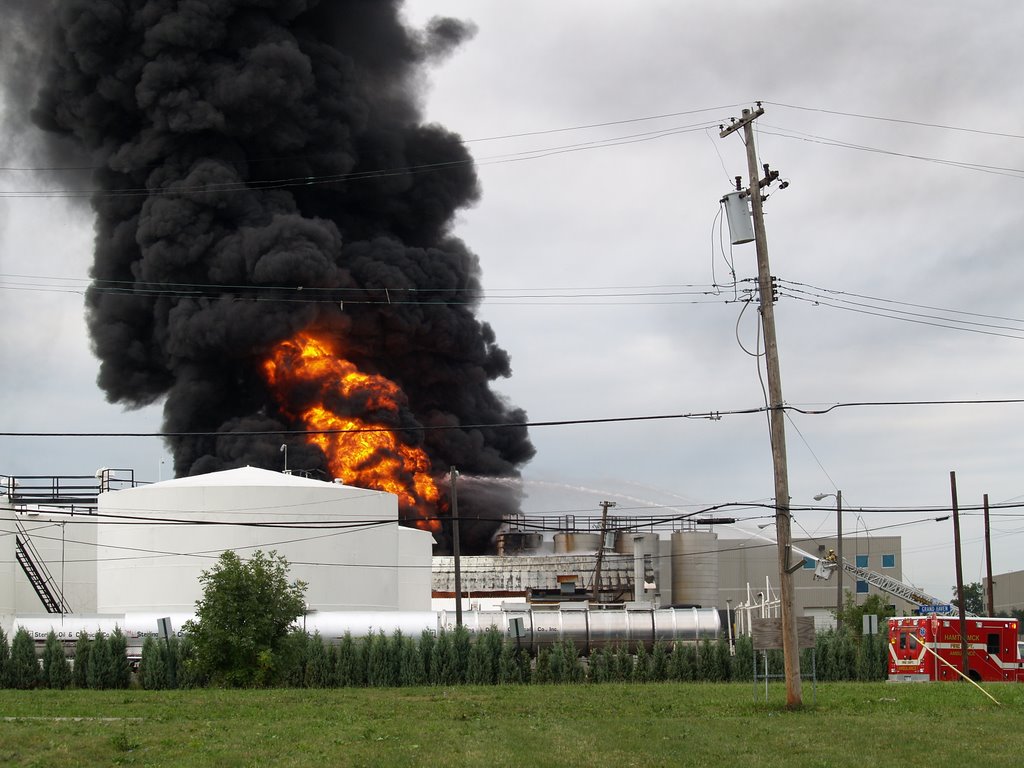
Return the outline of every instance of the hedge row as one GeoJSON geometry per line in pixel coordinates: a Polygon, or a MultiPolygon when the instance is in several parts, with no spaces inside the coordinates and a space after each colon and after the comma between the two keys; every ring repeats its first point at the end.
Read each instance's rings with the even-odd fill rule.
{"type": "MultiPolygon", "coordinates": [[[[348,633],[335,645],[297,631],[290,636],[284,652],[274,657],[262,657],[258,684],[309,688],[406,686],[685,681],[708,682],[751,681],[754,674],[754,651],[749,637],[737,638],[733,655],[726,641],[674,644],[656,643],[650,652],[641,643],[634,647],[614,646],[595,650],[583,659],[572,642],[560,642],[531,658],[492,627],[473,642],[464,627],[435,635],[425,631],[418,639],[398,632],[353,639],[348,633]]],[[[124,636],[118,628],[109,636],[99,633],[91,640],[84,632],[77,637],[73,664],[69,663],[62,645],[51,631],[40,664],[31,635],[19,629],[10,645],[0,630],[0,688],[127,688],[132,682],[124,636]]],[[[813,663],[819,681],[878,680],[886,678],[886,637],[862,637],[830,631],[818,634],[814,654],[804,650],[801,667],[804,674],[811,675],[813,663]]],[[[211,682],[198,676],[188,636],[164,642],[150,637],[145,640],[135,683],[148,690],[200,687],[211,682]]],[[[781,652],[767,653],[768,675],[783,675],[781,652]]],[[[764,675],[765,656],[758,654],[758,677],[764,675]]]]}
{"type": "Polygon", "coordinates": [[[63,645],[52,631],[48,635],[41,660],[36,656],[35,641],[24,628],[17,630],[9,646],[5,633],[0,629],[0,687],[21,689],[44,688],[64,689],[70,687],[99,689],[128,688],[131,681],[131,673],[127,656],[127,640],[119,628],[108,636],[100,632],[91,640],[83,631],[77,639],[73,664],[67,659],[63,645]]]}
{"type": "MultiPolygon", "coordinates": [[[[337,643],[325,643],[319,636],[293,632],[284,651],[275,658],[263,657],[259,684],[310,688],[403,686],[686,681],[703,682],[750,681],[754,678],[754,653],[750,637],[737,638],[733,655],[726,640],[670,644],[658,642],[649,652],[641,643],[631,648],[621,645],[597,649],[584,659],[572,642],[561,642],[540,651],[535,659],[509,642],[499,630],[491,628],[474,639],[463,627],[450,632],[425,632],[417,638],[397,632],[389,636],[382,632],[360,639],[347,634],[337,643]]],[[[803,651],[802,672],[809,676],[814,665],[819,680],[881,680],[886,676],[885,637],[862,638],[830,631],[818,635],[815,649],[803,651]]],[[[176,665],[179,686],[184,687],[208,684],[197,676],[186,644],[180,644],[178,653],[168,655],[157,641],[147,641],[143,648],[139,682],[146,688],[174,687],[175,673],[169,665],[176,665]]],[[[778,650],[767,653],[768,675],[783,676],[783,661],[778,650]]],[[[764,655],[758,654],[758,678],[764,674],[764,655]]]]}

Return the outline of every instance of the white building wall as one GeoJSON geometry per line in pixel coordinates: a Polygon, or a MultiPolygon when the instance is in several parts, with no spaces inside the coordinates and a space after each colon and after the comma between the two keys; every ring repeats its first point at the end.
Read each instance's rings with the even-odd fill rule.
{"type": "Polygon", "coordinates": [[[0,615],[44,613],[46,609],[16,559],[16,538],[26,538],[36,556],[35,561],[49,573],[51,585],[63,593],[72,611],[78,613],[96,612],[96,516],[59,510],[25,510],[0,502],[0,615]]]}

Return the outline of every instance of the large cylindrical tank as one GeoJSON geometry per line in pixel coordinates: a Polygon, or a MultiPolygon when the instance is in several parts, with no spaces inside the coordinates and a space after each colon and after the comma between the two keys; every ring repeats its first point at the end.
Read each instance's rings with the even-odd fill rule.
{"type": "Polygon", "coordinates": [[[719,578],[718,573],[718,553],[717,534],[706,531],[676,531],[671,538],[672,588],[672,604],[708,608],[718,605],[719,578]]]}
{"type": "Polygon", "coordinates": [[[644,554],[656,555],[658,550],[659,535],[655,533],[636,533],[628,531],[620,531],[615,535],[614,548],[614,552],[622,554],[633,554],[637,544],[636,539],[640,539],[640,551],[644,554]]]}
{"type": "Polygon", "coordinates": [[[601,545],[601,537],[600,533],[576,532],[561,532],[554,534],[554,552],[557,554],[578,553],[597,552],[601,545]]]}
{"type": "Polygon", "coordinates": [[[543,537],[540,533],[517,531],[506,531],[497,536],[497,555],[502,556],[511,556],[535,554],[542,545],[543,537]]]}

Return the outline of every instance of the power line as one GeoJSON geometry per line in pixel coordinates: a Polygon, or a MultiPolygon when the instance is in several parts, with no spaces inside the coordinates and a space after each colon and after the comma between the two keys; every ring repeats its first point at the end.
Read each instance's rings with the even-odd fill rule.
{"type": "MultiPolygon", "coordinates": [[[[548,427],[557,426],[573,426],[689,419],[718,421],[723,416],[759,414],[771,410],[770,405],[757,407],[687,413],[542,421],[502,422],[458,425],[406,426],[397,427],[379,426],[343,429],[261,430],[239,430],[226,433],[222,431],[97,432],[0,431],[0,437],[80,438],[131,437],[147,437],[162,438],[223,436],[229,434],[233,436],[298,435],[367,433],[429,432],[433,431],[548,427]]],[[[778,410],[796,412],[806,415],[822,415],[841,408],[866,407],[905,407],[918,406],[1024,404],[1024,398],[994,398],[986,399],[909,400],[901,401],[863,401],[836,403],[820,408],[806,408],[784,403],[778,410]]]]}
{"type": "Polygon", "coordinates": [[[871,115],[866,114],[802,106],[769,101],[765,100],[763,103],[790,109],[870,120],[932,128],[952,131],[1014,139],[1024,139],[1023,135],[957,126],[953,126],[913,120],[871,115]]]}

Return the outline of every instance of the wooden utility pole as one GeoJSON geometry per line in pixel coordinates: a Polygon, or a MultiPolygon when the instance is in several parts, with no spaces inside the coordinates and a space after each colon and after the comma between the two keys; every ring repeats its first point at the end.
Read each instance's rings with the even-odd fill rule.
{"type": "Polygon", "coordinates": [[[596,562],[593,587],[593,598],[595,602],[599,602],[600,586],[603,557],[605,546],[605,539],[607,530],[608,508],[616,506],[616,502],[608,501],[602,501],[600,504],[602,511],[599,546],[596,558],[596,562]]]}
{"type": "Polygon", "coordinates": [[[764,112],[759,103],[756,112],[744,108],[741,118],[720,131],[723,138],[738,130],[743,130],[747,154],[749,181],[748,193],[750,198],[756,248],[761,321],[764,336],[769,398],[770,431],[774,478],[783,650],[788,708],[802,707],[802,690],[796,617],[794,613],[794,592],[789,561],[791,549],[791,527],[782,389],[774,315],[774,282],[770,270],[761,191],[779,176],[765,167],[765,178],[761,179],[752,124],[764,112]]]}
{"type": "Polygon", "coordinates": [[[955,471],[951,471],[950,476],[954,533],[956,581],[960,624],[961,650],[961,664],[963,675],[967,677],[969,669],[965,598],[962,570],[961,547],[958,501],[955,471]]]}
{"type": "Polygon", "coordinates": [[[460,533],[456,481],[459,473],[453,465],[450,469],[451,503],[453,553],[454,571],[454,585],[456,601],[456,623],[457,627],[462,627],[462,592],[460,558],[460,533]]]}
{"type": "Polygon", "coordinates": [[[987,571],[987,601],[986,599],[987,616],[991,617],[995,616],[994,595],[994,588],[991,553],[991,542],[989,508],[989,497],[987,493],[983,495],[986,561],[987,571]]]}

